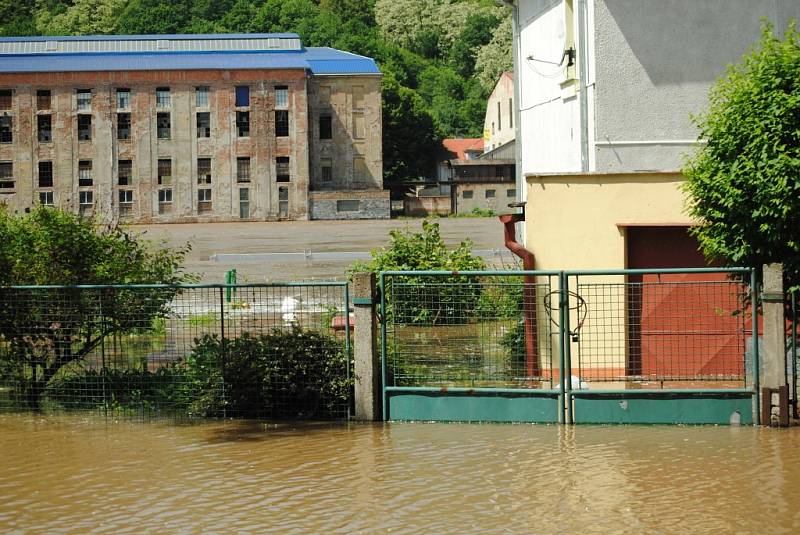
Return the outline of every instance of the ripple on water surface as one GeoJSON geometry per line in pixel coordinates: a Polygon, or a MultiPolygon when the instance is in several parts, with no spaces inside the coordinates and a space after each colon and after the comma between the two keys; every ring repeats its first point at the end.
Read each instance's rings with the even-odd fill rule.
{"type": "Polygon", "coordinates": [[[0,531],[141,533],[146,532],[250,531],[305,532],[474,532],[547,533],[579,530],[629,532],[744,531],[797,532],[800,528],[800,429],[781,431],[740,427],[635,427],[432,424],[269,424],[241,421],[211,422],[189,425],[66,416],[0,415],[0,531]]]}

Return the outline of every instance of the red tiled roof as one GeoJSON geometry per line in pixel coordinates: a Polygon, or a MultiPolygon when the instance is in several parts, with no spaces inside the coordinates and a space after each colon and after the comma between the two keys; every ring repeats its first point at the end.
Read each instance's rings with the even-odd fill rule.
{"type": "Polygon", "coordinates": [[[442,143],[445,149],[456,157],[447,159],[466,159],[466,155],[465,152],[472,151],[483,152],[483,139],[479,138],[467,138],[465,139],[444,139],[442,143]]]}

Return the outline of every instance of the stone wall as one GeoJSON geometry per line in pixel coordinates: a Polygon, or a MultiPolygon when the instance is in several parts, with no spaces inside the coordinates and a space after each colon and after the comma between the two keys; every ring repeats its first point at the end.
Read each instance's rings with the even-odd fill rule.
{"type": "Polygon", "coordinates": [[[352,219],[388,219],[390,215],[390,204],[389,191],[370,189],[372,190],[330,191],[313,191],[309,193],[310,214],[312,219],[339,219],[343,220],[352,219]]]}

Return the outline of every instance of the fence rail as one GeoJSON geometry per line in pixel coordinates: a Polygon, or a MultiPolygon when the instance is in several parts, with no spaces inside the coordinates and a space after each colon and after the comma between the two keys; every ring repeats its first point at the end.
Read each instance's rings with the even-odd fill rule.
{"type": "Polygon", "coordinates": [[[350,336],[349,309],[349,290],[346,282],[313,282],[260,284],[198,285],[19,286],[0,289],[0,411],[24,408],[101,410],[127,414],[162,413],[190,416],[236,416],[278,418],[347,418],[350,407],[350,336]]]}

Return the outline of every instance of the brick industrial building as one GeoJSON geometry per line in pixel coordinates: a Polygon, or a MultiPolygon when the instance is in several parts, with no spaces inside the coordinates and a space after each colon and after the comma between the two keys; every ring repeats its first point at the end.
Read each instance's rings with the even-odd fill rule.
{"type": "Polygon", "coordinates": [[[249,220],[374,218],[389,216],[389,195],[382,188],[380,73],[372,59],[328,48],[305,48],[296,34],[254,34],[246,35],[191,35],[0,38],[0,201],[19,211],[39,203],[136,223],[249,220]]]}

